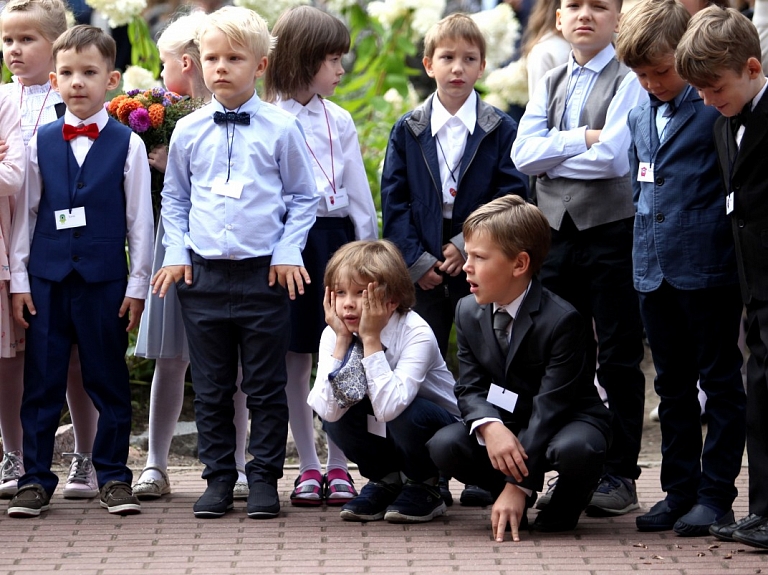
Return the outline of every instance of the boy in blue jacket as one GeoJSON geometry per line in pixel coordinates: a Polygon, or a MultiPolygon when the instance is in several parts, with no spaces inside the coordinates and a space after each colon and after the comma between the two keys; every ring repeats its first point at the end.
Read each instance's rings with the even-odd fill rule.
{"type": "Polygon", "coordinates": [[[732,504],[736,496],[735,480],[740,471],[745,439],[745,396],[740,369],[743,360],[737,344],[741,311],[733,238],[730,233],[712,130],[719,113],[675,72],[675,49],[686,30],[690,16],[685,8],[674,0],[644,0],[629,11],[622,20],[616,48],[618,58],[634,71],[650,98],[630,112],[628,121],[632,136],[629,158],[635,208],[633,259],[634,285],[639,294],[640,310],[656,370],[655,389],[661,400],[659,411],[662,439],[661,485],[667,496],[635,520],[640,531],[674,530],[680,536],[708,536],[711,524],[733,522],[732,504]],[[698,379],[706,395],[707,434],[703,444],[696,384],[698,379]]]}
{"type": "Polygon", "coordinates": [[[527,178],[517,171],[510,157],[511,146],[517,134],[517,123],[504,113],[480,100],[473,87],[484,71],[486,45],[482,33],[472,19],[462,14],[452,14],[434,25],[426,34],[423,64],[428,75],[437,82],[437,91],[423,104],[400,119],[392,129],[384,164],[381,185],[384,237],[394,242],[403,254],[417,293],[416,311],[429,323],[435,333],[441,352],[445,356],[457,301],[470,292],[462,269],[466,257],[462,232],[463,222],[473,210],[493,199],[511,193],[527,197],[527,178]]]}

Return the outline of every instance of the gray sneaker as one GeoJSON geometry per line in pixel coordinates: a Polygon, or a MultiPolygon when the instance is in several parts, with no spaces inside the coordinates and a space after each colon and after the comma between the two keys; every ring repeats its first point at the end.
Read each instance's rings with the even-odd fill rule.
{"type": "Polygon", "coordinates": [[[106,508],[109,513],[122,515],[137,514],[141,512],[141,506],[139,500],[133,493],[131,486],[125,482],[112,480],[108,482],[101,490],[100,495],[100,503],[101,507],[106,508]]]}
{"type": "Polygon", "coordinates": [[[9,503],[7,513],[10,517],[21,518],[38,517],[43,511],[47,511],[50,507],[50,497],[40,484],[32,483],[21,487],[9,503]]]}
{"type": "Polygon", "coordinates": [[[18,480],[24,473],[21,451],[8,451],[4,453],[2,461],[0,464],[0,498],[10,498],[14,496],[18,490],[18,480]]]}
{"type": "Polygon", "coordinates": [[[586,514],[591,517],[601,517],[622,515],[639,508],[636,489],[635,481],[625,478],[606,474],[602,478],[586,510],[586,514]]]}

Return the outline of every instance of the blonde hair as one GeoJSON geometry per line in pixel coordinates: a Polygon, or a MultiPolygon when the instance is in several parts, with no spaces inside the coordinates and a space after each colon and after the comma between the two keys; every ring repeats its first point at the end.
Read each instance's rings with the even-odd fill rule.
{"type": "Polygon", "coordinates": [[[317,8],[305,5],[292,8],[283,12],[273,27],[272,33],[276,38],[277,44],[264,77],[265,101],[274,102],[278,97],[291,98],[311,85],[327,56],[331,54],[346,54],[350,47],[350,35],[344,23],[337,18],[317,8]]]}
{"type": "Polygon", "coordinates": [[[478,208],[468,216],[463,225],[463,234],[466,242],[478,234],[486,234],[509,259],[514,259],[522,252],[528,253],[530,260],[529,269],[534,276],[540,271],[551,244],[551,229],[548,221],[538,207],[528,203],[519,196],[510,194],[496,199],[478,208]]]}
{"type": "Polygon", "coordinates": [[[690,15],[684,6],[675,0],[642,0],[622,16],[616,43],[616,57],[630,68],[655,64],[666,56],[673,54],[688,25],[690,15]]]}
{"type": "Polygon", "coordinates": [[[0,14],[0,25],[4,16],[15,13],[18,14],[27,14],[36,21],[39,30],[42,35],[48,42],[53,43],[63,33],[67,30],[67,5],[61,0],[10,0],[5,6],[0,14]]]}
{"type": "Polygon", "coordinates": [[[408,311],[415,305],[415,288],[410,278],[406,264],[398,248],[389,240],[362,240],[348,243],[337,250],[327,264],[324,277],[324,285],[331,289],[342,279],[356,276],[364,282],[378,282],[380,288],[384,288],[385,298],[398,303],[397,312],[404,313],[408,311]]]}
{"type": "Polygon", "coordinates": [[[461,39],[472,45],[476,46],[480,50],[481,60],[485,62],[486,52],[486,41],[481,31],[473,19],[465,14],[459,13],[453,13],[433,25],[428,31],[424,39],[424,56],[431,59],[436,49],[442,42],[448,39],[461,39]]]}
{"type": "Polygon", "coordinates": [[[702,10],[692,17],[687,30],[680,41],[676,53],[676,69],[678,74],[688,82],[698,88],[712,87],[724,72],[730,70],[739,75],[743,72],[750,58],[761,60],[760,40],[756,28],[749,19],[733,8],[726,9],[713,5],[702,10]]]}
{"type": "Polygon", "coordinates": [[[535,45],[543,38],[546,33],[552,32],[562,37],[562,34],[556,28],[556,11],[560,6],[560,0],[536,0],[523,34],[521,56],[527,56],[535,45]]]}
{"type": "Polygon", "coordinates": [[[198,33],[206,18],[206,14],[201,11],[194,11],[187,14],[182,14],[173,20],[165,27],[157,41],[157,47],[180,61],[184,55],[188,56],[194,68],[194,77],[190,80],[193,84],[193,94],[211,94],[205,85],[203,77],[199,45],[197,41],[198,33]]]}
{"type": "Polygon", "coordinates": [[[275,44],[275,39],[270,33],[266,21],[254,11],[244,7],[226,6],[208,15],[198,30],[197,41],[199,45],[206,33],[212,29],[218,29],[226,36],[231,43],[235,43],[246,48],[258,59],[269,56],[275,44]]]}

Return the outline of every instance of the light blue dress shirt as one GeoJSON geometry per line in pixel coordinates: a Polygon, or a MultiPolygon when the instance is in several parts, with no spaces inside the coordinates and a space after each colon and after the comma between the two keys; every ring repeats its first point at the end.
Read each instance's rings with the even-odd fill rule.
{"type": "Polygon", "coordinates": [[[163,265],[190,265],[190,249],[204,258],[238,260],[261,256],[271,256],[271,265],[303,265],[301,254],[309,230],[314,223],[319,198],[309,155],[301,128],[296,118],[272,105],[264,103],[255,94],[236,111],[250,114],[250,125],[214,123],[213,113],[225,109],[215,99],[208,105],[179,120],[170,142],[168,160],[162,195],[162,214],[165,231],[163,243],[167,250],[163,265]],[[219,178],[226,180],[229,172],[229,180],[243,186],[239,199],[214,193],[214,181],[219,178]]]}
{"type": "Polygon", "coordinates": [[[557,119],[557,125],[550,127],[548,123],[548,95],[546,81],[540,82],[519,123],[518,134],[512,148],[512,159],[519,170],[528,175],[539,175],[545,173],[551,178],[561,177],[585,180],[621,177],[629,172],[628,150],[631,140],[627,119],[629,111],[647,97],[633,72],[628,72],[611,100],[599,140],[590,149],[586,147],[585,132],[588,126],[579,126],[579,120],[584,105],[601,71],[616,56],[613,45],[608,45],[582,67],[575,62],[571,53],[568,65],[567,105],[562,119],[557,119]]]}

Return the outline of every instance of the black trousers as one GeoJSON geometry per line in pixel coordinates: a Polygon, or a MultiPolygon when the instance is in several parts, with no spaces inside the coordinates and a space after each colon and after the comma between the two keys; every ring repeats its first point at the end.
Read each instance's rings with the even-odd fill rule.
{"type": "MultiPolygon", "coordinates": [[[[601,475],[607,447],[606,438],[597,428],[586,422],[574,421],[567,424],[555,434],[549,444],[546,454],[550,467],[559,473],[557,493],[564,506],[584,510],[601,475]]],[[[453,477],[466,484],[477,485],[491,492],[495,499],[506,486],[505,476],[492,466],[485,447],[479,444],[475,435],[469,435],[467,424],[459,422],[440,429],[427,444],[430,456],[442,474],[453,477]]]]}
{"type": "Polygon", "coordinates": [[[188,287],[183,280],[176,285],[188,339],[194,391],[199,457],[205,468],[202,476],[209,481],[219,476],[226,476],[236,480],[234,411],[233,396],[235,392],[238,362],[242,365],[243,380],[241,385],[251,416],[251,427],[248,451],[254,458],[245,466],[249,483],[260,481],[275,485],[283,473],[288,424],[288,411],[285,393],[286,376],[285,359],[290,337],[290,317],[287,291],[279,285],[268,287],[269,256],[236,261],[228,260],[208,260],[192,254],[193,284],[188,287]]]}
{"type": "Polygon", "coordinates": [[[591,338],[586,357],[596,358],[596,370],[599,383],[607,392],[609,408],[612,413],[612,441],[606,460],[606,472],[634,480],[641,474],[637,462],[640,450],[644,410],[645,382],[640,366],[644,354],[638,296],[633,286],[632,263],[633,219],[629,218],[581,231],[576,228],[567,213],[559,230],[552,230],[552,247],[539,276],[543,285],[573,305],[583,316],[587,325],[594,325],[598,341],[591,338]]]}
{"type": "Polygon", "coordinates": [[[747,448],[749,463],[749,512],[768,517],[768,339],[768,301],[752,299],[746,306],[748,323],[746,340],[750,351],[750,356],[747,363],[747,448]]]}
{"type": "Polygon", "coordinates": [[[737,494],[735,480],[741,470],[745,431],[745,396],[741,373],[742,357],[738,345],[739,326],[743,306],[738,285],[696,290],[678,290],[664,281],[656,291],[640,294],[640,308],[656,370],[655,389],[660,398],[659,414],[662,437],[661,486],[672,506],[683,508],[698,503],[723,511],[730,509],[737,494]],[[703,443],[697,381],[707,396],[706,407],[707,435],[703,443]]]}

